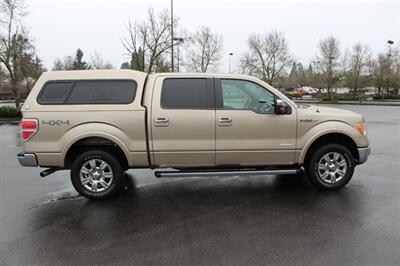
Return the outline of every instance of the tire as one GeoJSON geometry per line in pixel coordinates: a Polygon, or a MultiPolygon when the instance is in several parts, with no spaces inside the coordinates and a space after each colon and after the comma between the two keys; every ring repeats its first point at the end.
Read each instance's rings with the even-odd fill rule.
{"type": "Polygon", "coordinates": [[[355,166],[354,158],[349,149],[342,145],[331,143],[317,148],[306,163],[305,168],[307,177],[312,184],[319,189],[328,191],[337,190],[346,185],[351,179],[353,175],[355,166]]]}
{"type": "Polygon", "coordinates": [[[73,163],[71,167],[71,180],[74,187],[81,195],[89,199],[106,199],[112,197],[118,192],[123,180],[123,168],[115,156],[110,153],[100,150],[93,150],[91,151],[87,151],[78,156],[73,163]]]}

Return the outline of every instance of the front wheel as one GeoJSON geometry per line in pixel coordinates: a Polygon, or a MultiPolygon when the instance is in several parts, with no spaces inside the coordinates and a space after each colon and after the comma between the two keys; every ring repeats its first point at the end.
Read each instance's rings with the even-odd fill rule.
{"type": "Polygon", "coordinates": [[[91,150],[83,153],[74,160],[71,169],[71,180],[74,187],[82,196],[91,199],[105,199],[114,196],[118,191],[121,184],[123,173],[122,167],[113,154],[100,150],[91,150]]]}
{"type": "Polygon", "coordinates": [[[354,158],[351,152],[343,145],[332,143],[319,147],[314,153],[305,165],[307,177],[313,185],[322,190],[337,190],[343,187],[350,181],[353,175],[355,166],[354,162],[354,158]]]}

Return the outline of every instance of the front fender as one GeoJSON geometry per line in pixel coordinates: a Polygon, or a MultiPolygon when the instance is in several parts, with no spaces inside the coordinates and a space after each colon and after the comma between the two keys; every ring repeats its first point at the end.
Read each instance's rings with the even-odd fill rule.
{"type": "Polygon", "coordinates": [[[125,144],[125,143],[129,143],[129,137],[120,129],[114,126],[105,123],[97,122],[92,123],[87,123],[78,125],[72,128],[64,134],[60,140],[62,147],[60,159],[60,166],[64,167],[65,158],[68,151],[73,144],[82,139],[90,137],[99,137],[107,139],[113,142],[121,148],[124,153],[129,165],[133,165],[132,159],[130,155],[129,150],[125,144]]]}
{"type": "Polygon", "coordinates": [[[313,143],[318,139],[323,136],[331,133],[342,134],[348,137],[353,140],[357,147],[366,147],[369,145],[368,140],[366,136],[361,134],[356,128],[344,122],[338,121],[327,121],[319,124],[315,126],[310,129],[302,136],[298,136],[297,149],[301,151],[296,161],[300,164],[303,163],[308,150],[313,143]]]}

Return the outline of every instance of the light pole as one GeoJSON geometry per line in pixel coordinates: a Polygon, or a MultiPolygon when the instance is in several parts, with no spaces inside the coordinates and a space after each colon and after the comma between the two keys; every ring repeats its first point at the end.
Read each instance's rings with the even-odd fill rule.
{"type": "Polygon", "coordinates": [[[229,73],[231,73],[231,57],[233,54],[231,51],[229,54],[229,73]]]}
{"type": "Polygon", "coordinates": [[[174,43],[173,28],[174,24],[173,13],[173,0],[171,0],[171,71],[174,72],[174,43]]]}
{"type": "MultiPolygon", "coordinates": [[[[387,73],[386,71],[387,77],[386,81],[387,83],[387,89],[386,93],[389,94],[389,89],[391,81],[391,60],[392,52],[391,48],[394,43],[392,40],[388,40],[387,42],[388,46],[388,50],[387,67],[387,73]]],[[[383,98],[384,100],[384,95],[383,98]]]]}
{"type": "Polygon", "coordinates": [[[179,62],[180,64],[179,48],[180,42],[181,44],[184,40],[183,38],[179,38],[177,37],[172,39],[175,41],[177,41],[177,72],[180,72],[180,67],[179,62]]]}

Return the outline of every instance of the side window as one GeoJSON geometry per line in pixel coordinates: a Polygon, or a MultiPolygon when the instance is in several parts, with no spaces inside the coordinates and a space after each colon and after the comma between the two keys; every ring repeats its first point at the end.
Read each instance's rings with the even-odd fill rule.
{"type": "Polygon", "coordinates": [[[260,113],[275,113],[274,107],[275,103],[273,94],[263,87],[255,83],[249,81],[241,80],[226,79],[222,79],[221,82],[223,102],[223,109],[249,110],[260,113]]]}
{"type": "Polygon", "coordinates": [[[208,109],[213,108],[213,95],[211,87],[207,85],[207,78],[169,78],[164,80],[161,95],[161,105],[163,108],[192,109],[208,109]]]}
{"type": "Polygon", "coordinates": [[[135,96],[137,85],[133,80],[82,80],[78,81],[71,81],[67,82],[61,81],[55,81],[47,83],[38,96],[38,103],[43,104],[127,104],[132,102],[135,96]]]}
{"type": "Polygon", "coordinates": [[[70,95],[67,100],[67,103],[74,104],[105,104],[109,103],[120,104],[127,104],[133,101],[135,95],[136,89],[136,84],[134,81],[124,80],[106,80],[102,81],[77,81],[70,95]]]}
{"type": "Polygon", "coordinates": [[[56,83],[47,83],[45,87],[42,90],[38,98],[38,102],[41,104],[59,104],[64,103],[73,86],[73,82],[58,82],[56,83]]]}

